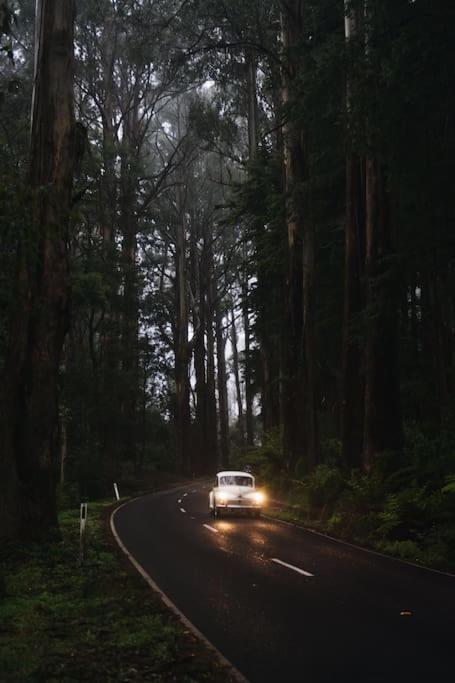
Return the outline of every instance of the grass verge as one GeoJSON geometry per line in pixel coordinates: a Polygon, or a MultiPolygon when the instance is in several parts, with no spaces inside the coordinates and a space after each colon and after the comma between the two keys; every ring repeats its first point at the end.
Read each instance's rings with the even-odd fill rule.
{"type": "Polygon", "coordinates": [[[108,521],[112,503],[101,502],[89,504],[87,551],[85,567],[78,567],[79,533],[79,509],[66,510],[60,514],[62,542],[29,546],[9,545],[0,551],[2,571],[0,578],[0,680],[4,682],[137,681],[162,681],[226,683],[231,680],[231,674],[215,660],[213,653],[196,639],[164,605],[133,569],[118,549],[108,530],[108,521]]]}

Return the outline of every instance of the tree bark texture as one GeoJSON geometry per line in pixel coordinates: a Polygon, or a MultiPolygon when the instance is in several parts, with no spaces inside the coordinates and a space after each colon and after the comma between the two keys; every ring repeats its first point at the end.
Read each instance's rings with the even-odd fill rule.
{"type": "Polygon", "coordinates": [[[42,0],[37,3],[36,34],[37,38],[30,153],[30,184],[34,194],[33,211],[33,229],[20,248],[18,275],[18,301],[11,333],[11,344],[5,379],[7,403],[6,409],[5,460],[8,470],[0,485],[11,486],[15,494],[0,492],[0,536],[19,536],[36,539],[48,537],[57,527],[55,492],[59,461],[58,416],[58,376],[63,342],[68,327],[70,296],[70,283],[68,257],[68,228],[74,168],[73,45],[74,0],[42,0]]]}
{"type": "Polygon", "coordinates": [[[299,459],[307,470],[317,462],[319,449],[318,426],[314,305],[314,280],[316,239],[309,201],[304,197],[304,184],[308,179],[308,170],[305,155],[305,136],[302,123],[290,109],[295,88],[297,73],[305,73],[302,58],[297,59],[296,51],[304,33],[304,1],[298,0],[288,3],[283,3],[282,23],[283,29],[283,46],[287,57],[282,76],[282,101],[285,119],[283,130],[284,140],[284,183],[287,200],[286,204],[288,249],[288,266],[286,282],[287,308],[285,336],[283,344],[283,444],[285,459],[292,470],[299,459]]]}
{"type": "Polygon", "coordinates": [[[207,411],[206,416],[206,448],[204,473],[208,473],[212,474],[218,463],[217,415],[215,368],[215,337],[214,333],[215,311],[214,291],[213,282],[214,273],[213,268],[212,235],[206,232],[205,247],[207,255],[207,278],[208,284],[207,288],[206,309],[207,364],[206,375],[206,407],[207,411]]]}
{"type": "Polygon", "coordinates": [[[244,272],[242,284],[242,305],[243,323],[245,343],[244,356],[244,371],[245,393],[245,416],[246,438],[246,444],[248,448],[254,445],[253,403],[254,395],[252,384],[251,369],[251,339],[248,297],[248,276],[244,272]]]}
{"type": "Polygon", "coordinates": [[[226,340],[223,331],[223,316],[220,308],[222,303],[217,300],[216,307],[216,336],[217,358],[217,377],[218,399],[219,413],[220,435],[220,451],[221,467],[227,470],[229,462],[229,428],[228,405],[227,383],[226,360],[225,348],[226,346],[226,340]]]}
{"type": "Polygon", "coordinates": [[[243,409],[243,400],[241,390],[240,371],[239,364],[238,341],[234,307],[232,305],[231,312],[230,338],[233,356],[233,370],[236,392],[236,397],[238,417],[238,427],[240,438],[241,449],[243,450],[245,446],[244,412],[243,409]]]}
{"type": "MultiPolygon", "coordinates": [[[[342,459],[346,466],[360,468],[362,463],[364,424],[364,389],[363,366],[363,348],[360,319],[364,309],[365,216],[365,199],[364,162],[350,151],[346,157],[346,196],[344,293],[342,347],[341,427],[342,459]]],[[[355,12],[349,2],[345,0],[345,37],[347,50],[350,50],[352,40],[357,34],[357,24],[355,12]]],[[[348,124],[348,135],[350,131],[350,124],[352,89],[352,75],[348,72],[346,78],[346,113],[348,124]]]]}
{"type": "Polygon", "coordinates": [[[347,467],[360,467],[362,462],[364,405],[363,349],[360,318],[364,309],[364,288],[363,284],[364,272],[365,227],[364,220],[364,185],[362,177],[362,165],[359,159],[348,155],[346,163],[346,203],[345,248],[344,297],[342,351],[342,407],[341,411],[342,453],[343,461],[347,467]]]}
{"type": "Polygon", "coordinates": [[[367,294],[366,323],[365,397],[364,469],[371,469],[374,458],[386,451],[398,451],[402,445],[402,433],[399,386],[398,345],[398,303],[396,299],[396,282],[392,260],[393,256],[393,244],[388,196],[384,169],[377,159],[368,159],[366,163],[366,272],[367,294]]]}
{"type": "MultiPolygon", "coordinates": [[[[138,312],[139,306],[137,261],[137,235],[138,229],[135,208],[137,204],[137,172],[135,160],[135,140],[137,132],[138,105],[134,100],[130,110],[125,116],[121,169],[120,221],[122,236],[122,247],[121,258],[123,282],[121,345],[121,365],[122,369],[121,384],[121,414],[122,418],[121,451],[122,459],[136,460],[136,436],[137,430],[136,419],[139,387],[138,366],[138,312]]],[[[120,464],[114,462],[114,473],[120,464]]]]}
{"type": "Polygon", "coordinates": [[[176,430],[177,462],[179,470],[186,475],[190,474],[190,422],[189,359],[188,326],[189,319],[188,306],[186,242],[186,221],[183,190],[182,184],[180,182],[177,191],[178,218],[176,228],[177,232],[176,247],[176,294],[177,314],[176,337],[175,364],[176,399],[176,430]]]}

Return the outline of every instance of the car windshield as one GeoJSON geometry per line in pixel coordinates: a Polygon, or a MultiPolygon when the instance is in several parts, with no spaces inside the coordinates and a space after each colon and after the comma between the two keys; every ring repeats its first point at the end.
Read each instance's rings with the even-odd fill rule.
{"type": "Polygon", "coordinates": [[[247,476],[229,475],[220,477],[220,486],[244,486],[253,487],[253,481],[252,477],[247,476]]]}

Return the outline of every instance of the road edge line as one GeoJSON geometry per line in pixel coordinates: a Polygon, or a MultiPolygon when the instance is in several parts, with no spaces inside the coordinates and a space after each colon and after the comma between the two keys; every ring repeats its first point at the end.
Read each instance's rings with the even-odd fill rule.
{"type": "Polygon", "coordinates": [[[372,549],[349,542],[301,525],[274,517],[274,516],[263,513],[263,517],[277,522],[287,526],[293,527],[310,534],[319,536],[323,538],[345,546],[387,559],[395,562],[416,568],[453,579],[455,579],[455,574],[441,570],[436,569],[415,563],[411,561],[391,556],[372,549]]]}
{"type": "Polygon", "coordinates": [[[142,566],[131,554],[123,543],[119,536],[115,527],[114,519],[115,515],[120,509],[142,497],[142,495],[118,506],[111,514],[110,519],[110,528],[115,540],[120,548],[134,567],[139,573],[149,586],[153,590],[158,593],[162,601],[181,621],[186,628],[211,651],[212,651],[221,665],[229,669],[234,679],[239,683],[251,683],[216,647],[183,613],[161,589],[142,566]]]}

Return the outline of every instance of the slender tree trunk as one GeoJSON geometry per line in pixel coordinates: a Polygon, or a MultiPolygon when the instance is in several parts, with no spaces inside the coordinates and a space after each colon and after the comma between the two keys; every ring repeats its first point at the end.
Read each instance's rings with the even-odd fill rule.
{"type": "Polygon", "coordinates": [[[180,184],[177,191],[179,212],[177,228],[176,257],[176,271],[177,333],[175,361],[176,401],[177,462],[180,471],[185,474],[190,474],[189,436],[190,426],[190,415],[189,400],[190,396],[188,366],[189,362],[188,339],[188,305],[186,243],[186,223],[182,185],[180,184]]]}
{"type": "MultiPolygon", "coordinates": [[[[270,431],[279,421],[279,410],[273,402],[273,379],[272,356],[272,345],[265,331],[259,338],[261,366],[261,375],[262,419],[264,432],[270,431]]],[[[248,53],[247,58],[248,125],[249,157],[250,162],[256,160],[258,149],[258,113],[257,90],[257,68],[254,55],[248,53]]],[[[264,292],[263,297],[258,297],[266,299],[265,291],[268,286],[267,279],[259,266],[257,272],[257,286],[258,292],[264,292]]],[[[266,311],[259,311],[257,329],[267,330],[266,311]]],[[[261,222],[257,222],[255,230],[259,244],[264,232],[264,226],[261,222]]]]}
{"type": "Polygon", "coordinates": [[[64,416],[61,420],[60,433],[60,472],[59,481],[62,485],[66,480],[66,468],[68,453],[67,427],[66,423],[66,419],[64,416]]]}
{"type": "Polygon", "coordinates": [[[303,2],[295,0],[287,4],[282,16],[283,36],[283,46],[288,58],[283,70],[282,101],[284,114],[286,121],[283,127],[284,149],[284,184],[286,199],[286,210],[288,257],[286,284],[286,320],[283,341],[283,451],[289,469],[293,469],[298,460],[305,457],[304,422],[305,408],[304,404],[303,337],[303,212],[302,186],[305,170],[302,130],[291,118],[288,110],[297,67],[290,54],[300,39],[303,28],[303,2]]]}
{"type": "MultiPolygon", "coordinates": [[[[217,422],[216,387],[215,382],[215,354],[214,319],[215,315],[214,306],[214,295],[212,286],[209,284],[207,288],[206,313],[207,353],[207,371],[206,404],[207,408],[206,419],[206,443],[207,451],[205,455],[205,473],[212,473],[218,463],[217,422]]],[[[210,284],[213,278],[213,257],[211,241],[211,235],[206,235],[206,242],[205,246],[207,255],[207,280],[210,284]]]]}
{"type": "Polygon", "coordinates": [[[230,338],[232,347],[233,359],[233,371],[235,383],[238,418],[238,427],[240,438],[241,448],[244,449],[245,445],[244,413],[243,408],[243,402],[241,390],[240,373],[239,364],[237,331],[235,317],[235,311],[232,306],[231,313],[230,338]]]}
{"type": "Polygon", "coordinates": [[[247,59],[247,78],[248,100],[248,129],[249,151],[249,160],[251,161],[255,159],[257,153],[258,141],[258,116],[257,93],[257,67],[253,56],[249,55],[247,59]]]}
{"type": "Polygon", "coordinates": [[[223,317],[220,309],[221,303],[218,301],[216,305],[216,336],[217,358],[217,376],[218,398],[219,411],[220,433],[220,447],[221,465],[223,469],[227,469],[229,462],[229,426],[228,405],[227,384],[226,361],[225,352],[226,340],[223,333],[223,317]]]}
{"type": "MultiPolygon", "coordinates": [[[[364,273],[365,225],[363,162],[349,151],[346,158],[346,200],[345,245],[344,298],[342,350],[342,385],[341,432],[343,461],[347,467],[360,467],[362,462],[364,405],[363,356],[363,346],[360,333],[360,318],[364,305],[363,282],[364,273]]],[[[357,33],[356,17],[347,0],[345,0],[345,35],[348,51],[352,39],[357,33]]],[[[348,123],[351,110],[352,85],[351,76],[348,72],[346,87],[346,104],[348,123]]]]}
{"type": "Polygon", "coordinates": [[[70,283],[67,246],[74,163],[73,56],[74,0],[43,0],[37,3],[36,28],[36,56],[32,119],[30,169],[30,184],[34,192],[33,218],[34,228],[28,244],[22,244],[18,272],[18,305],[10,336],[11,344],[5,377],[6,425],[0,487],[0,537],[46,538],[57,529],[55,486],[58,475],[59,450],[58,435],[58,375],[63,342],[68,326],[70,283]]]}
{"type": "Polygon", "coordinates": [[[116,55],[116,34],[114,17],[112,8],[110,8],[104,25],[102,62],[103,72],[104,98],[102,109],[103,145],[102,149],[103,159],[103,168],[104,172],[101,181],[101,214],[100,218],[101,234],[104,245],[109,248],[112,244],[114,237],[116,206],[116,177],[115,173],[116,141],[114,130],[114,63],[116,55]]]}
{"type": "Polygon", "coordinates": [[[248,296],[248,286],[247,275],[245,272],[242,283],[242,303],[243,323],[245,343],[244,356],[245,403],[245,408],[246,444],[248,448],[254,445],[253,405],[254,394],[252,386],[251,369],[250,326],[248,296]]]}
{"type": "MultiPolygon", "coordinates": [[[[124,117],[124,136],[122,142],[120,196],[120,218],[122,237],[121,259],[123,282],[121,342],[121,364],[122,370],[121,385],[122,389],[121,396],[122,427],[121,434],[121,459],[136,461],[136,437],[137,427],[136,422],[139,386],[138,367],[138,309],[139,305],[137,259],[137,236],[138,228],[135,210],[137,203],[136,139],[138,126],[139,106],[137,99],[133,95],[133,101],[124,117]]],[[[116,474],[121,463],[114,462],[114,473],[116,474]]]]}
{"type": "Polygon", "coordinates": [[[305,429],[304,433],[305,457],[305,464],[308,469],[313,469],[319,460],[318,396],[315,328],[315,291],[314,286],[316,242],[315,227],[310,214],[305,223],[305,228],[303,238],[303,328],[304,350],[304,382],[303,386],[304,412],[304,419],[305,429]]]}
{"type": "Polygon", "coordinates": [[[367,301],[365,383],[365,423],[364,446],[364,468],[368,470],[371,466],[375,457],[386,451],[398,451],[402,445],[402,434],[399,387],[398,350],[398,320],[396,294],[396,280],[391,262],[393,254],[393,246],[388,196],[386,191],[384,170],[379,161],[370,159],[366,163],[366,261],[367,301]]]}
{"type": "Polygon", "coordinates": [[[194,343],[194,368],[196,384],[196,401],[194,430],[195,434],[195,447],[193,451],[193,468],[199,474],[204,466],[204,455],[206,451],[206,445],[205,441],[207,432],[206,417],[207,413],[206,372],[205,366],[206,356],[205,342],[206,320],[206,312],[205,293],[206,289],[205,274],[205,256],[204,251],[199,255],[198,250],[198,242],[200,238],[199,230],[195,228],[190,232],[191,242],[190,240],[193,289],[195,296],[195,304],[193,308],[193,328],[197,333],[194,343]]]}
{"type": "Polygon", "coordinates": [[[100,328],[101,359],[99,377],[99,399],[102,404],[99,441],[100,445],[101,465],[105,478],[112,478],[119,458],[119,451],[121,444],[121,391],[120,387],[121,339],[121,325],[120,316],[114,305],[120,283],[117,271],[117,258],[116,235],[119,211],[118,185],[115,164],[117,153],[121,151],[115,134],[114,122],[115,116],[114,65],[117,54],[115,21],[113,8],[111,6],[105,20],[102,42],[102,58],[104,97],[101,109],[103,136],[102,146],[103,172],[100,182],[99,204],[100,212],[100,232],[102,240],[102,253],[105,282],[109,287],[100,328]]]}

